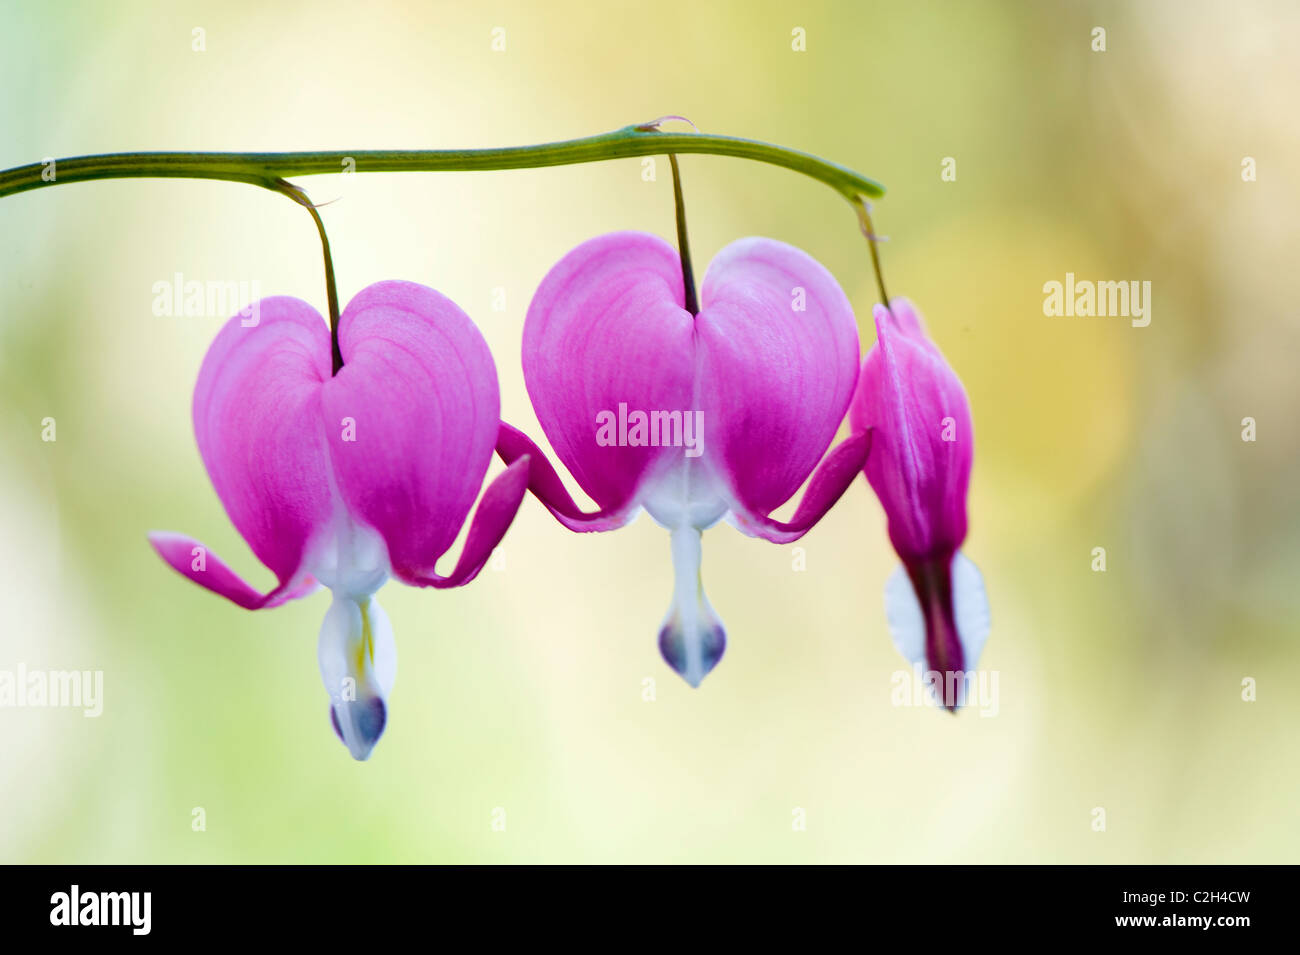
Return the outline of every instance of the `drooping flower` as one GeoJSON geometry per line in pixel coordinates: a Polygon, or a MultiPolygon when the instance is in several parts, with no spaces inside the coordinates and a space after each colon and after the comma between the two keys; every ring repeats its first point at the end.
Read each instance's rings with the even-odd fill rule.
{"type": "Polygon", "coordinates": [[[565,466],[600,510],[583,514],[537,446],[520,431],[503,424],[498,451],[507,462],[532,455],[530,488],[562,524],[575,531],[605,531],[625,525],[643,508],[669,532],[676,579],[672,603],[658,635],[663,659],[695,687],[716,664],[725,649],[725,631],[701,583],[701,532],[725,517],[747,534],[783,544],[798,539],[829,510],[863,466],[871,439],[861,434],[842,443],[822,463],[790,522],[775,521],[769,514],[793,496],[821,460],[844,416],[857,377],[858,335],[850,303],[828,271],[803,251],[762,237],[743,239],[723,249],[707,270],[697,315],[687,310],[681,260],[671,245],[651,234],[624,231],[589,240],[570,252],[546,276],[527,311],[522,354],[526,385],[543,430],[565,466]]]}
{"type": "Polygon", "coordinates": [[[877,304],[873,312],[878,339],[865,357],[849,414],[854,432],[872,432],[872,450],[864,470],[886,513],[890,540],[902,563],[886,582],[886,615],[896,647],[911,663],[941,676],[944,705],[953,710],[961,703],[989,631],[989,612],[981,572],[959,551],[967,533],[966,499],[973,457],[973,433],[969,403],[961,382],[924,330],[919,314],[907,299],[895,297],[888,308],[877,304]]]}
{"type": "Polygon", "coordinates": [[[198,448],[216,491],[236,529],[279,582],[261,594],[194,539],[173,533],[152,533],[149,539],[163,559],[183,576],[249,610],[274,607],[325,585],[333,594],[319,634],[318,659],[335,731],[356,760],[366,759],[383,731],[397,663],[390,620],[373,596],[391,575],[409,585],[442,588],[464,585],[476,576],[511,523],[526,489],[528,461],[516,461],[484,492],[460,558],[450,576],[438,575],[434,563],[450,548],[475,501],[490,461],[498,431],[499,397],[494,361],[478,329],[454,303],[429,288],[407,282],[381,282],[359,292],[339,318],[339,347],[345,364],[333,377],[329,326],[311,306],[297,298],[275,297],[258,302],[255,325],[236,315],[217,334],[199,371],[192,411],[198,448]]]}

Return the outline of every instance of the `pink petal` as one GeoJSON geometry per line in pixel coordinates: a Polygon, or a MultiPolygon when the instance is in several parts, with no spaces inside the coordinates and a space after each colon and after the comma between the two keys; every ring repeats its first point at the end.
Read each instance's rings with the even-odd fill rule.
{"type": "Polygon", "coordinates": [[[968,399],[958,378],[923,329],[918,315],[908,299],[894,298],[889,311],[878,305],[874,310],[878,341],[867,354],[850,412],[854,430],[875,429],[875,439],[865,473],[886,511],[891,542],[906,564],[931,557],[949,561],[967,534],[966,498],[973,455],[973,432],[968,399]]]}
{"type": "Polygon", "coordinates": [[[530,457],[526,455],[515,461],[489,485],[480,502],[469,531],[463,551],[451,575],[444,577],[434,574],[410,578],[407,582],[441,589],[461,586],[473,580],[481,570],[513,521],[528,486],[530,457]]]}
{"type": "Polygon", "coordinates": [[[530,470],[528,488],[559,522],[571,530],[579,532],[612,530],[625,525],[637,508],[633,505],[614,511],[601,510],[591,513],[583,512],[572,498],[543,451],[521,431],[502,421],[496,451],[507,464],[526,459],[530,461],[530,470]]]}
{"type": "Polygon", "coordinates": [[[253,610],[273,607],[311,593],[317,588],[316,582],[308,575],[297,581],[285,581],[266,594],[261,594],[236,574],[219,558],[200,543],[189,537],[169,532],[153,532],[148,535],[150,543],[161,557],[175,570],[192,581],[246,609],[253,610]]]}
{"type": "Polygon", "coordinates": [[[245,606],[251,601],[273,602],[298,575],[315,533],[327,523],[333,507],[327,477],[328,457],[319,417],[319,385],[330,375],[330,344],[327,324],[309,304],[286,296],[261,300],[258,325],[243,328],[241,316],[231,318],[218,334],[203,361],[192,402],[196,440],[211,481],[232,522],[259,559],[275,574],[281,585],[263,598],[216,560],[203,578],[188,574],[189,556],[177,563],[175,539],[158,550],[180,572],[245,606]]]}
{"type": "MultiPolygon", "coordinates": [[[[434,578],[434,562],[451,546],[477,496],[495,445],[499,418],[499,400],[495,365],[481,333],[457,305],[433,290],[414,283],[391,281],[368,286],[349,303],[340,320],[340,348],[345,366],[323,386],[321,401],[325,433],[341,495],[351,513],[380,533],[387,544],[393,573],[409,583],[422,583],[434,578]]],[[[468,566],[457,571],[473,576],[468,566]]]]}
{"type": "MultiPolygon", "coordinates": [[[[570,252],[546,276],[530,304],[524,330],[522,353],[524,378],[540,423],[556,454],[605,514],[619,513],[634,505],[641,485],[657,468],[682,459],[681,448],[598,445],[598,414],[618,414],[621,403],[629,411],[693,409],[694,358],[692,317],[685,309],[680,263],[676,250],[654,235],[624,231],[592,239],[570,252]]],[[[535,482],[550,484],[540,459],[534,459],[535,482]]],[[[555,496],[561,503],[557,516],[570,513],[555,496]]]]}
{"type": "Polygon", "coordinates": [[[850,401],[857,375],[858,337],[851,305],[829,272],[804,252],[771,239],[747,237],[724,248],[710,266],[702,288],[702,310],[696,321],[699,371],[698,402],[705,415],[705,455],[730,486],[740,511],[761,517],[785,502],[806,480],[832,441],[850,401]]]}
{"type": "Polygon", "coordinates": [[[801,537],[819,521],[839,499],[862,470],[870,452],[872,431],[852,435],[832,451],[817,469],[792,520],[788,522],[780,522],[764,515],[737,510],[736,517],[739,528],[747,533],[781,544],[791,543],[801,537]]]}

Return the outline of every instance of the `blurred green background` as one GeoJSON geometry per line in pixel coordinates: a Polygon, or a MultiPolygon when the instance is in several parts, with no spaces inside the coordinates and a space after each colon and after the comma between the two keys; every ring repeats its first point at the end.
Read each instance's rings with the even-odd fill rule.
{"type": "MultiPolygon", "coordinates": [[[[540,861],[864,861],[1277,862],[1297,860],[1300,572],[1299,216],[1300,11],[1291,3],[793,3],[46,3],[0,0],[0,166],[102,151],[495,146],[567,138],[680,112],[708,131],[767,139],[840,161],[888,185],[876,210],[890,292],[912,296],[971,395],[977,436],[967,553],[986,574],[994,626],[981,666],[1000,672],[998,715],[893,706],[891,676],[903,666],[885,630],[881,591],[894,562],[877,502],[861,481],[804,541],[806,571],[792,552],[720,527],[705,535],[705,583],[731,638],[721,666],[694,692],[659,660],[654,637],[672,588],[667,535],[646,517],[617,534],[573,536],[528,499],[494,567],[462,591],[383,590],[401,659],[387,732],[369,764],[354,764],[331,731],[314,649],[328,595],[252,615],[176,577],[146,546],[147,529],[177,529],[200,538],[261,588],[271,580],[227,521],[198,458],[188,412],[196,371],[221,319],[154,316],[155,281],[242,280],[325,307],[318,247],[309,218],[285,199],[240,184],[123,180],[44,189],[0,201],[0,598],[0,668],[103,669],[104,711],[0,709],[0,862],[540,861]],[[1044,317],[1042,285],[1070,271],[1080,278],[1152,281],[1152,321],[1044,317]],[[1106,547],[1107,572],[1092,572],[1092,548],[1106,547]],[[57,419],[57,442],[40,440],[44,417],[57,419]],[[1246,416],[1257,419],[1258,441],[1240,439],[1246,416]],[[1242,181],[1243,157],[1256,159],[1257,182],[1242,181]],[[1242,702],[1243,679],[1257,680],[1257,701],[1242,702]]],[[[576,242],[615,228],[673,233],[668,164],[648,183],[637,159],[576,167],[495,173],[328,176],[300,180],[325,207],[343,300],[380,278],[419,280],[448,294],[477,320],[499,363],[504,417],[541,438],[519,372],[521,328],[529,297],[548,268],[576,242]]],[[[735,159],[682,158],[697,271],[731,239],[761,233],[799,245],[828,265],[850,295],[868,348],[875,283],[850,209],[829,189],[793,173],[735,159]]]]}

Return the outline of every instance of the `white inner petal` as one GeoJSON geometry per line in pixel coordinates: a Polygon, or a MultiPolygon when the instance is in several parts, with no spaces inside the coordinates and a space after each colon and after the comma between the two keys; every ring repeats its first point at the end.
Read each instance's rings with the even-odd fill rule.
{"type": "Polygon", "coordinates": [[[367,595],[358,600],[335,594],[322,624],[318,646],[318,661],[323,682],[329,695],[336,727],[354,758],[361,760],[368,757],[386,723],[386,699],[395,682],[396,652],[391,623],[376,599],[367,595]]]}
{"type": "Polygon", "coordinates": [[[395,681],[396,653],[391,623],[373,594],[388,580],[391,570],[386,543],[378,532],[352,518],[335,489],[331,489],[335,500],[334,517],[313,544],[304,568],[332,592],[332,602],[323,620],[318,643],[318,665],[329,697],[333,724],[355,760],[367,760],[387,723],[387,697],[395,681]]]}
{"type": "Polygon", "coordinates": [[[375,593],[386,581],[390,573],[390,566],[386,544],[381,535],[373,529],[354,520],[344,507],[338,506],[327,530],[314,545],[307,569],[322,584],[335,593],[359,599],[375,593]]]}
{"type": "Polygon", "coordinates": [[[729,512],[725,486],[704,459],[683,456],[679,461],[668,460],[661,471],[646,481],[640,503],[656,522],[670,531],[674,578],[673,600],[659,630],[659,648],[664,658],[691,686],[697,686],[718,662],[725,648],[725,632],[703,589],[701,573],[702,553],[702,531],[716,523],[729,512]]]}
{"type": "Polygon", "coordinates": [[[645,509],[658,524],[670,530],[681,527],[692,527],[702,530],[712,526],[726,514],[729,508],[724,485],[714,474],[703,458],[688,458],[683,455],[682,461],[668,464],[663,470],[646,481],[641,502],[645,509]]]}
{"type": "MultiPolygon", "coordinates": [[[[990,612],[981,573],[973,563],[960,552],[954,556],[951,566],[954,622],[962,649],[964,672],[970,674],[974,672],[990,631],[990,612]]],[[[926,655],[926,621],[911,579],[901,563],[889,577],[885,589],[885,606],[887,622],[895,647],[912,666],[928,670],[926,655]]]]}
{"type": "Polygon", "coordinates": [[[884,591],[886,620],[894,645],[901,655],[913,666],[926,664],[925,652],[926,634],[924,615],[910,578],[903,565],[899,564],[888,578],[884,591]]]}
{"type": "Polygon", "coordinates": [[[673,529],[671,533],[671,546],[674,571],[674,590],[672,603],[660,629],[659,640],[660,650],[666,661],[692,686],[697,686],[718,662],[725,648],[725,632],[704,591],[701,574],[702,552],[701,532],[698,528],[687,526],[673,529]]]}

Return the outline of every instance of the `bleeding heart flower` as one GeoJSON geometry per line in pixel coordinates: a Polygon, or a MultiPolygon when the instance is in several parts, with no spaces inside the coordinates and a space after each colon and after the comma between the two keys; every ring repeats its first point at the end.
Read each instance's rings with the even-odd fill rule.
{"type": "Polygon", "coordinates": [[[289,297],[267,298],[258,304],[259,323],[247,328],[236,315],[219,332],[204,359],[193,398],[193,418],[197,443],[211,480],[233,524],[279,584],[261,594],[193,539],[172,533],[152,533],[149,539],[162,558],[182,575],[247,609],[273,607],[313,591],[318,581],[332,590],[333,599],[320,631],[318,656],[335,730],[356,760],[366,760],[387,723],[386,698],[394,682],[396,661],[391,624],[373,596],[391,574],[409,585],[442,588],[464,585],[476,576],[511,523],[526,489],[528,461],[517,461],[485,491],[459,561],[449,577],[438,576],[433,567],[454,541],[481,487],[498,433],[499,395],[494,363],[479,330],[454,303],[429,288],[406,282],[382,282],[360,291],[339,318],[339,347],[345,363],[333,378],[329,326],[308,303],[289,297]]]}
{"type": "Polygon", "coordinates": [[[525,380],[540,423],[560,459],[600,510],[582,513],[536,445],[516,429],[503,424],[498,451],[506,462],[533,455],[530,488],[562,524],[576,531],[604,531],[624,525],[643,508],[670,533],[676,577],[673,602],[659,633],[661,655],[694,687],[719,661],[725,646],[725,630],[705,596],[700,577],[702,531],[726,516],[743,532],[782,544],[797,540],[826,513],[862,468],[870,438],[860,434],[841,444],[820,466],[791,522],[776,521],[769,514],[794,494],[820,461],[844,416],[857,377],[858,335],[850,303],[826,268],[793,247],[766,238],[742,239],[721,251],[706,273],[698,316],[688,312],[679,254],[658,236],[624,231],[589,240],[568,254],[547,274],[530,306],[524,328],[522,357],[525,380]]]}
{"type": "Polygon", "coordinates": [[[944,705],[953,710],[964,700],[966,687],[989,632],[989,610],[981,573],[959,550],[967,534],[966,498],[973,456],[973,434],[969,403],[960,381],[922,327],[920,317],[908,299],[893,298],[889,310],[878,304],[873,311],[878,340],[865,357],[849,415],[855,432],[872,431],[874,438],[864,473],[887,513],[889,537],[902,562],[886,584],[886,614],[896,647],[911,662],[943,676],[944,705]]]}

